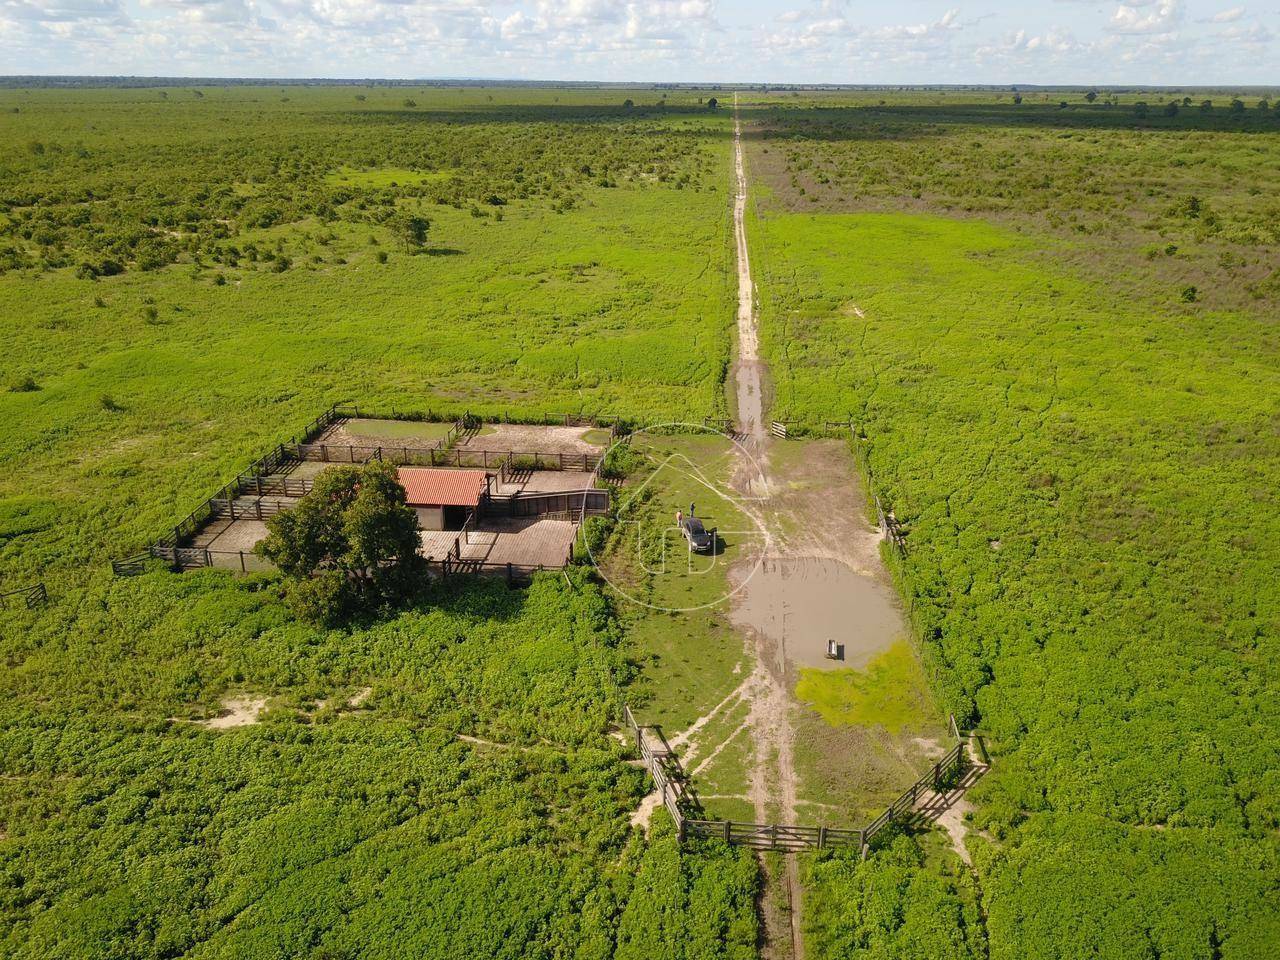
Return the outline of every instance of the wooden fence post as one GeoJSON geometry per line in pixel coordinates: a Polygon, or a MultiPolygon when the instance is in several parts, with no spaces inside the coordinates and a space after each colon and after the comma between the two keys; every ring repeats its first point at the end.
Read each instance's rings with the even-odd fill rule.
{"type": "Polygon", "coordinates": [[[241,572],[243,573],[247,572],[246,568],[244,552],[242,549],[239,553],[240,564],[241,572]]]}
{"type": "Polygon", "coordinates": [[[726,844],[731,843],[731,833],[732,821],[725,819],[723,829],[723,839],[726,844]]]}
{"type": "Polygon", "coordinates": [[[824,849],[826,842],[826,834],[827,828],[821,825],[818,829],[818,841],[817,845],[819,850],[824,849]]]}

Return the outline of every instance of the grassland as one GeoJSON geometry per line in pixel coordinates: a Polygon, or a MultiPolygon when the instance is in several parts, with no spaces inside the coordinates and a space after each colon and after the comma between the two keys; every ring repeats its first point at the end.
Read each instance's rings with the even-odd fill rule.
{"type": "MultiPolygon", "coordinates": [[[[1280,883],[1276,771],[1280,555],[1275,477],[1280,474],[1280,368],[1269,278],[1277,265],[1264,187],[1280,157],[1280,137],[1268,119],[1162,119],[1138,130],[1085,109],[1015,115],[1013,107],[898,104],[825,110],[817,117],[779,110],[764,113],[749,157],[762,182],[750,227],[777,413],[804,422],[851,417],[864,433],[873,483],[907,529],[908,557],[897,569],[932,681],[947,708],[990,731],[999,746],[994,772],[979,785],[971,838],[991,957],[1265,956],[1280,934],[1271,906],[1280,883]],[[1217,217],[1188,216],[1190,194],[1217,217]],[[1144,250],[1158,240],[1176,249],[1149,257],[1144,250]]],[[[967,931],[965,883],[906,844],[900,862],[814,870],[814,937],[888,956],[917,949],[893,940],[924,921],[910,906],[944,888],[955,936],[967,931]],[[879,888],[899,907],[878,920],[872,906],[841,917],[824,897],[874,896],[879,888]]],[[[967,955],[938,945],[928,955],[967,955]]]]}
{"type": "Polygon", "coordinates": [[[698,419],[721,408],[730,323],[726,120],[688,98],[682,106],[623,109],[619,98],[558,104],[550,91],[494,104],[485,92],[429,91],[408,109],[386,91],[290,91],[236,88],[194,97],[181,91],[4,91],[0,96],[5,153],[0,165],[0,233],[16,252],[0,278],[0,418],[4,418],[0,570],[6,582],[48,578],[133,551],[332,401],[348,399],[382,408],[483,413],[595,412],[637,417],[698,419]],[[407,245],[394,226],[406,212],[431,219],[423,247],[407,245]],[[446,183],[410,181],[401,171],[433,172],[443,166],[467,170],[446,183]],[[124,271],[89,280],[79,266],[106,258],[124,271]],[[387,180],[328,184],[354,169],[387,172],[387,180]],[[170,243],[151,258],[149,243],[170,243]]]}
{"type": "Polygon", "coordinates": [[[3,900],[0,939],[5,956],[42,958],[296,955],[351,956],[648,956],[674,939],[683,957],[754,955],[754,864],[729,850],[680,859],[669,831],[645,841],[632,835],[626,817],[642,790],[640,773],[620,761],[621,747],[605,733],[627,670],[617,649],[619,633],[600,590],[585,577],[540,579],[527,594],[473,581],[440,588],[399,618],[340,631],[311,630],[294,621],[269,581],[235,580],[213,572],[180,578],[162,572],[113,584],[77,608],[26,618],[20,642],[7,633],[0,744],[3,900]],[[201,725],[229,697],[246,695],[267,701],[259,722],[220,731],[201,725]]]}
{"type": "Polygon", "coordinates": [[[633,674],[611,606],[589,579],[543,578],[527,593],[474,581],[430,592],[401,616],[328,633],[293,621],[273,579],[159,573],[113,582],[106,561],[140,547],[259,454],[337,399],[405,410],[520,414],[598,412],[648,418],[699,417],[721,408],[728,350],[727,121],[695,103],[623,107],[618,97],[521,92],[495,104],[489,91],[234,90],[0,93],[0,303],[1,383],[0,583],[47,582],[51,605],[1,620],[0,953],[32,957],[405,956],[754,957],[756,865],[732,850],[681,858],[669,829],[639,838],[627,824],[643,783],[607,730],[633,674]],[[431,220],[422,245],[401,229],[409,215],[431,220]]]}
{"type": "MultiPolygon", "coordinates": [[[[729,118],[700,104],[698,92],[239,88],[0,91],[0,583],[49,582],[51,606],[0,619],[0,945],[14,957],[403,956],[754,957],[759,876],[751,858],[714,845],[682,857],[659,815],[648,838],[627,823],[645,787],[606,727],[624,695],[652,720],[681,731],[730,694],[754,666],[713,602],[742,540],[728,535],[718,567],[655,577],[655,544],[617,527],[605,573],[651,606],[613,609],[598,583],[541,578],[527,594],[477,582],[434,591],[393,619],[324,632],[292,620],[271,577],[236,580],[218,572],[110,581],[106,559],[132,551],[331,401],[475,413],[605,412],[661,421],[723,413],[734,287],[729,240],[729,118]],[[264,700],[259,722],[217,730],[206,723],[233,705],[264,700]],[[410,217],[430,220],[425,244],[412,237],[410,217]]],[[[973,793],[969,869],[932,835],[896,837],[866,863],[824,853],[806,861],[805,935],[811,957],[1265,958],[1280,939],[1278,727],[1280,392],[1277,358],[1277,114],[1215,94],[1207,114],[1136,93],[1085,104],[1079,94],[753,94],[745,115],[754,192],[749,226],[775,414],[798,424],[851,417],[861,428],[873,483],[907,529],[908,557],[895,567],[936,700],[990,733],[997,765],[973,793]]],[[[895,726],[904,739],[933,707],[900,648],[865,674],[807,677],[800,695],[846,727],[804,713],[797,752],[805,810],[854,809],[897,784],[858,739],[845,766],[829,763],[832,731],[895,726]]],[[[693,759],[710,814],[752,819],[744,704],[729,705],[703,728],[693,759]]],[[[733,506],[688,473],[669,472],[629,512],[657,524],[691,501],[721,529],[747,528],[733,506]]],[[[721,482],[732,467],[724,441],[677,436],[652,443],[721,482]]],[[[775,466],[804,463],[798,443],[775,466]]]]}

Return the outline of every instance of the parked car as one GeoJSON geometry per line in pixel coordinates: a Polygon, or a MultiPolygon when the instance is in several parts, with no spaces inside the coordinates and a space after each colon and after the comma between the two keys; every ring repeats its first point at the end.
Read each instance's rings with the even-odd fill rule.
{"type": "Polygon", "coordinates": [[[683,535],[688,542],[691,550],[698,552],[709,552],[713,549],[715,541],[714,535],[706,530],[700,518],[690,516],[683,519],[680,524],[683,535]]]}

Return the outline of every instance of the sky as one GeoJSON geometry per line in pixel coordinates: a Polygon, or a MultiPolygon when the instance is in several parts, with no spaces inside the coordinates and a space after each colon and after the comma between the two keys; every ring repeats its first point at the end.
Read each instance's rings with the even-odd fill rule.
{"type": "Polygon", "coordinates": [[[894,84],[963,83],[1233,85],[1280,83],[1280,0],[902,0],[896,4],[863,0],[233,0],[0,0],[0,75],[47,74],[217,77],[433,78],[456,77],[557,80],[894,84]]]}

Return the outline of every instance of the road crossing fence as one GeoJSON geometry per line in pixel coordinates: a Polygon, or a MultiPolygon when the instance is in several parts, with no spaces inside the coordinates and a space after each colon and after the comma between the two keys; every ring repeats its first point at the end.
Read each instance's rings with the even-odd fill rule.
{"type": "Polygon", "coordinates": [[[665,807],[675,823],[681,842],[693,837],[712,839],[755,849],[788,852],[834,848],[856,849],[862,859],[885,843],[895,830],[909,824],[919,801],[930,794],[941,795],[960,782],[971,761],[965,744],[975,743],[985,765],[990,761],[981,735],[959,731],[954,716],[949,717],[949,730],[956,735],[957,742],[865,828],[772,824],[701,818],[701,810],[676,755],[657,726],[639,724],[629,706],[623,705],[623,722],[634,737],[637,749],[665,807]]]}

